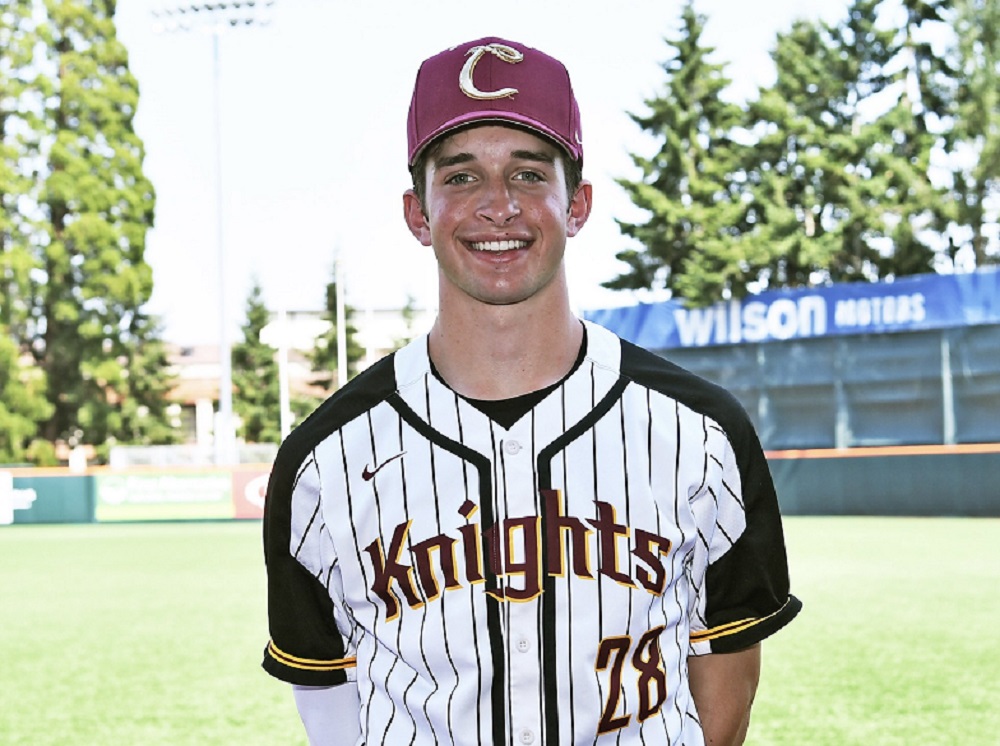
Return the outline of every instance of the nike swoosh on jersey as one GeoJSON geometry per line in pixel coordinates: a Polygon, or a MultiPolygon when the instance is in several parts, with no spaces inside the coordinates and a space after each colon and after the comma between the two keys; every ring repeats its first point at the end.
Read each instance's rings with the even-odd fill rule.
{"type": "Polygon", "coordinates": [[[374,470],[370,470],[367,465],[363,468],[362,476],[363,480],[368,481],[372,480],[374,477],[380,470],[393,461],[402,457],[407,452],[402,452],[386,460],[377,466],[374,470]]]}

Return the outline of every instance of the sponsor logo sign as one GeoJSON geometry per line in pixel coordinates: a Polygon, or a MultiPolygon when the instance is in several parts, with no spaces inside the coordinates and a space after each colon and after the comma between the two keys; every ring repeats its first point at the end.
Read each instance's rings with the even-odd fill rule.
{"type": "Polygon", "coordinates": [[[231,497],[232,479],[229,471],[206,471],[202,472],[152,472],[97,475],[95,479],[96,507],[95,512],[97,521],[158,520],[222,519],[233,517],[233,506],[231,497]]]}
{"type": "Polygon", "coordinates": [[[958,275],[920,275],[882,283],[846,283],[808,289],[765,292],[743,299],[726,301],[704,308],[688,308],[678,300],[588,312],[586,318],[603,325],[627,339],[649,349],[687,348],[731,344],[768,342],[840,335],[913,331],[971,325],[1000,323],[1000,271],[989,269],[958,275]]]}
{"type": "Polygon", "coordinates": [[[14,521],[14,510],[29,510],[37,498],[37,492],[33,489],[16,489],[13,484],[13,473],[0,470],[0,525],[11,525],[14,521]]]}
{"type": "Polygon", "coordinates": [[[259,470],[237,470],[232,473],[232,492],[234,516],[239,519],[258,519],[263,517],[265,499],[269,475],[269,471],[264,471],[259,470]]]}

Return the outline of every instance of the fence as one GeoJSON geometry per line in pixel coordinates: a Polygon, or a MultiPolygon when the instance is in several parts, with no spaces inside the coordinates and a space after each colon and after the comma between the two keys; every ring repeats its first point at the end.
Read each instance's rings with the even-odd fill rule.
{"type": "Polygon", "coordinates": [[[266,463],[227,468],[213,467],[133,468],[120,470],[100,466],[79,474],[66,469],[15,469],[0,471],[0,523],[80,523],[137,521],[258,519],[262,517],[269,467],[266,463]]]}
{"type": "Polygon", "coordinates": [[[815,338],[781,342],[697,348],[680,348],[660,352],[670,360],[726,387],[740,400],[754,421],[766,450],[1000,442],[1000,324],[897,334],[815,338]]]}

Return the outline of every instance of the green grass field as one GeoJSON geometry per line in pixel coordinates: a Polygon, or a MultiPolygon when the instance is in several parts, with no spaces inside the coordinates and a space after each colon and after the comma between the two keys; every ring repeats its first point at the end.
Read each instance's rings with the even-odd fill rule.
{"type": "MultiPolygon", "coordinates": [[[[0,743],[5,745],[58,746],[129,744],[183,746],[305,745],[289,691],[258,668],[266,633],[263,575],[258,523],[171,523],[69,526],[13,526],[0,528],[0,743]]],[[[764,670],[748,745],[1000,745],[1000,519],[800,518],[785,519],[794,590],[806,603],[800,618],[764,645],[764,670]]]]}

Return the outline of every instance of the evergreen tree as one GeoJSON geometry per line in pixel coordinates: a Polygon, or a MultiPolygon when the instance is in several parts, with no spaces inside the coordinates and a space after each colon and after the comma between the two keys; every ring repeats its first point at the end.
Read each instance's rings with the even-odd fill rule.
{"type": "Polygon", "coordinates": [[[761,247],[772,246],[771,268],[762,279],[773,286],[795,286],[827,281],[869,280],[932,271],[935,253],[932,243],[946,216],[944,191],[934,187],[930,178],[931,154],[943,141],[942,121],[947,108],[947,67],[935,59],[923,37],[924,25],[941,22],[937,1],[905,0],[907,22],[896,28],[884,28],[876,22],[884,0],[854,0],[844,21],[836,25],[797,22],[788,34],[779,34],[774,56],[778,81],[749,106],[751,124],[759,136],[751,169],[751,215],[755,228],[746,238],[761,247]]]}
{"type": "Polygon", "coordinates": [[[846,23],[839,27],[817,22],[797,21],[787,33],[779,34],[773,54],[777,81],[748,106],[748,121],[757,138],[748,167],[749,230],[744,239],[769,259],[757,278],[762,287],[804,286],[827,280],[842,281],[877,278],[879,271],[881,234],[876,222],[880,201],[887,188],[884,174],[864,162],[863,153],[880,148],[880,133],[866,125],[860,110],[863,102],[882,92],[889,83],[883,72],[890,55],[890,33],[875,28],[877,0],[859,0],[852,5],[846,23]]]}
{"type": "Polygon", "coordinates": [[[138,86],[127,67],[127,52],[116,39],[113,19],[114,3],[46,0],[48,23],[41,29],[46,48],[54,52],[55,76],[46,99],[46,120],[52,139],[41,200],[47,218],[43,230],[45,282],[36,288],[36,311],[44,323],[38,361],[48,375],[56,411],[46,428],[46,437],[53,441],[78,426],[84,431],[83,442],[104,443],[120,419],[110,412],[121,400],[127,347],[135,342],[128,336],[131,318],[149,298],[152,288],[151,270],[143,258],[146,231],[153,223],[154,190],[142,173],[143,148],[131,125],[138,100],[138,86]]]}
{"type": "Polygon", "coordinates": [[[35,186],[30,176],[31,162],[37,151],[37,136],[34,130],[37,120],[30,96],[35,74],[32,63],[37,37],[31,2],[24,0],[0,0],[0,464],[29,461],[38,451],[36,436],[40,423],[51,417],[52,409],[46,398],[45,374],[33,366],[26,366],[23,353],[28,343],[29,305],[27,300],[31,270],[37,266],[30,244],[30,221],[22,209],[35,186]]]}
{"type": "MultiPolygon", "coordinates": [[[[152,290],[152,274],[144,258],[146,232],[153,224],[154,192],[142,171],[143,147],[132,126],[138,100],[138,85],[128,69],[127,51],[115,36],[113,0],[43,0],[39,2],[0,1],[0,130],[4,137],[0,154],[0,196],[4,209],[0,224],[0,278],[8,292],[2,318],[21,352],[29,351],[47,383],[52,415],[40,426],[41,436],[53,443],[80,432],[79,441],[100,446],[131,437],[123,407],[134,405],[128,366],[147,344],[157,344],[157,326],[138,320],[152,290]]],[[[147,429],[143,439],[172,440],[170,432],[157,427],[147,429]]],[[[143,377],[165,382],[166,366],[146,369],[143,377]]]]}
{"type": "Polygon", "coordinates": [[[127,361],[124,366],[126,387],[120,409],[121,419],[117,426],[120,440],[125,443],[146,445],[159,444],[174,444],[180,441],[179,423],[173,422],[169,411],[171,404],[168,396],[175,383],[175,377],[171,371],[168,353],[164,344],[159,319],[137,312],[131,319],[130,337],[136,342],[127,349],[127,361]],[[149,371],[163,371],[163,374],[149,375],[149,371]]]}
{"type": "Polygon", "coordinates": [[[262,287],[255,278],[246,302],[246,318],[242,328],[243,341],[233,346],[232,352],[233,408],[240,421],[238,433],[247,443],[277,443],[281,441],[279,373],[275,349],[261,341],[260,334],[270,321],[270,314],[264,302],[262,287]]]}
{"type": "Polygon", "coordinates": [[[616,255],[628,269],[604,285],[613,289],[669,288],[695,303],[711,302],[725,291],[744,292],[744,272],[754,258],[742,255],[736,229],[745,210],[734,197],[735,174],[742,149],[730,136],[741,120],[741,108],[720,98],[731,82],[724,74],[724,65],[709,61],[714,49],[701,43],[706,18],[696,13],[691,0],[683,7],[679,37],[665,40],[674,54],[662,66],[667,78],[664,93],[646,101],[647,114],[629,114],[634,122],[659,143],[659,150],[650,158],[634,153],[631,159],[642,175],[638,180],[618,179],[634,203],[650,215],[644,223],[618,222],[622,233],[640,243],[642,249],[628,248],[616,255]]]}
{"type": "Polygon", "coordinates": [[[882,252],[880,271],[881,276],[897,276],[927,272],[933,269],[937,250],[934,245],[947,220],[947,200],[945,187],[935,187],[930,177],[932,153],[946,143],[944,122],[949,112],[953,74],[944,56],[935,52],[929,40],[935,30],[947,26],[945,14],[951,0],[902,0],[906,23],[900,25],[890,47],[892,57],[885,65],[886,69],[896,71],[892,77],[894,85],[887,91],[894,94],[891,108],[871,124],[880,132],[879,147],[864,154],[873,171],[884,178],[887,188],[881,199],[881,213],[877,216],[892,249],[882,252]]]}
{"type": "Polygon", "coordinates": [[[0,323],[18,347],[26,346],[29,335],[27,327],[29,316],[28,298],[30,271],[38,265],[30,244],[31,224],[23,209],[36,186],[30,177],[32,160],[37,154],[37,117],[31,99],[35,74],[32,63],[37,37],[29,0],[0,0],[0,323]]]}
{"type": "MultiPolygon", "coordinates": [[[[337,327],[337,296],[338,290],[335,277],[326,285],[323,319],[330,323],[328,330],[318,338],[310,355],[311,369],[317,374],[313,381],[328,392],[335,390],[338,379],[338,339],[339,331],[337,327]]],[[[357,363],[363,359],[366,351],[357,340],[356,336],[358,331],[353,322],[354,309],[345,303],[344,311],[345,321],[347,373],[348,380],[357,374],[357,363]]]]}
{"type": "Polygon", "coordinates": [[[718,67],[703,63],[707,51],[698,43],[704,21],[686,5],[676,57],[664,68],[668,77],[665,94],[646,102],[652,114],[632,119],[663,144],[654,159],[633,158],[643,175],[641,182],[620,181],[636,205],[652,215],[644,225],[621,223],[622,230],[644,246],[618,254],[630,269],[605,286],[616,288],[667,287],[699,306],[752,289],[804,286],[831,281],[871,280],[930,271],[935,264],[938,238],[949,216],[945,191],[931,182],[931,156],[946,143],[951,69],[930,46],[928,30],[946,22],[946,0],[902,0],[903,24],[878,23],[884,0],[854,0],[841,23],[796,21],[787,33],[778,34],[772,55],[776,70],[776,83],[761,90],[744,112],[719,100],[727,82],[718,67]]]}
{"type": "Polygon", "coordinates": [[[963,247],[971,249],[972,260],[977,267],[1000,262],[1000,248],[995,243],[991,253],[989,245],[989,228],[995,230],[1000,218],[1000,210],[995,206],[1000,198],[1000,0],[957,0],[955,27],[957,39],[954,51],[957,82],[953,152],[957,155],[958,164],[953,174],[955,203],[954,221],[960,232],[957,241],[952,233],[950,254],[953,262],[958,251],[963,247]]]}
{"type": "Polygon", "coordinates": [[[21,362],[18,347],[0,324],[0,464],[6,464],[24,462],[33,458],[33,450],[37,449],[36,439],[37,423],[50,415],[52,407],[44,397],[45,383],[38,368],[24,366],[21,362]]]}

